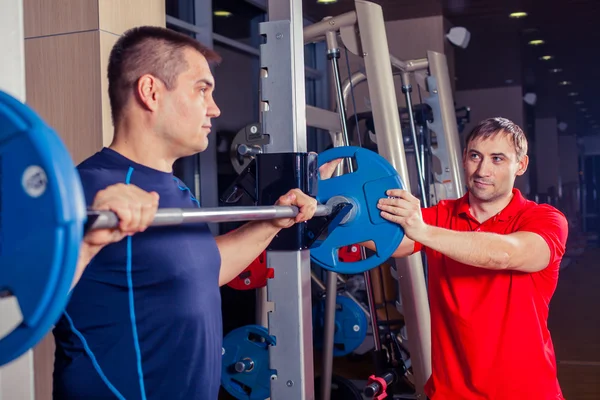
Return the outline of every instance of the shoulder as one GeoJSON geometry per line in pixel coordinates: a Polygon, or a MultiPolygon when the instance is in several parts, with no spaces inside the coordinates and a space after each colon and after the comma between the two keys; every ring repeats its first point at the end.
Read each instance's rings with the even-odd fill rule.
{"type": "Polygon", "coordinates": [[[538,204],[531,201],[527,201],[521,212],[516,217],[515,225],[516,231],[526,231],[536,233],[547,239],[551,239],[557,243],[566,244],[569,228],[567,219],[561,211],[551,205],[545,204],[538,204]]]}
{"type": "Polygon", "coordinates": [[[102,153],[98,152],[85,160],[77,166],[77,170],[84,192],[87,202],[91,202],[97,192],[113,184],[125,182],[127,174],[127,168],[121,165],[116,164],[105,157],[102,153]]]}
{"type": "Polygon", "coordinates": [[[529,200],[527,200],[521,210],[516,216],[518,223],[535,222],[539,224],[543,224],[550,221],[562,225],[567,225],[567,220],[565,215],[559,210],[553,206],[548,204],[539,204],[529,200]]]}

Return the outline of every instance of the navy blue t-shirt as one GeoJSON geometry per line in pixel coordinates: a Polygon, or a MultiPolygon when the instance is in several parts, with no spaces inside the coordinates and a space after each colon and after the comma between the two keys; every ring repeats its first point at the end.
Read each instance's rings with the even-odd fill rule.
{"type": "MultiPolygon", "coordinates": [[[[73,290],[65,312],[53,331],[57,347],[54,376],[54,399],[125,399],[129,400],[160,399],[217,400],[220,382],[222,339],[221,299],[218,281],[221,259],[215,240],[206,224],[153,227],[104,248],[92,261],[73,290]]],[[[116,183],[131,183],[147,191],[156,191],[160,196],[159,208],[198,208],[199,204],[184,184],[171,173],[166,173],[137,164],[107,147],[78,166],[88,207],[99,190],[116,183]]]]}

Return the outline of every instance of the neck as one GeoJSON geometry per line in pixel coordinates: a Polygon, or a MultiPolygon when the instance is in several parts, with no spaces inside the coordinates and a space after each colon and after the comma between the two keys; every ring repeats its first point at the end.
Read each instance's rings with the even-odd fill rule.
{"type": "Polygon", "coordinates": [[[124,118],[123,120],[118,123],[114,131],[114,135],[113,140],[109,148],[121,154],[136,163],[161,171],[169,173],[173,171],[173,165],[176,160],[176,158],[169,154],[169,147],[162,144],[162,140],[151,127],[124,118]]]}
{"type": "Polygon", "coordinates": [[[482,201],[478,199],[471,193],[469,193],[469,203],[471,215],[477,219],[480,223],[485,221],[491,217],[497,214],[502,210],[509,204],[512,199],[514,195],[512,191],[506,195],[492,201],[482,201]]]}

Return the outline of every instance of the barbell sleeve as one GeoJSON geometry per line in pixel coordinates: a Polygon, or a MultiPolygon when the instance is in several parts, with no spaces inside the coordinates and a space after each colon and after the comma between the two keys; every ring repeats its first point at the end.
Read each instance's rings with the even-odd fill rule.
{"type": "MultiPolygon", "coordinates": [[[[266,220],[281,218],[292,218],[298,215],[299,211],[298,207],[292,206],[249,206],[247,207],[221,207],[194,209],[170,208],[163,208],[158,210],[150,226],[169,226],[204,222],[209,223],[266,220]]],[[[110,211],[87,210],[87,221],[85,231],[101,229],[109,229],[118,227],[119,220],[116,214],[110,211]]],[[[332,213],[332,205],[318,205],[314,216],[326,216],[332,213]]]]}

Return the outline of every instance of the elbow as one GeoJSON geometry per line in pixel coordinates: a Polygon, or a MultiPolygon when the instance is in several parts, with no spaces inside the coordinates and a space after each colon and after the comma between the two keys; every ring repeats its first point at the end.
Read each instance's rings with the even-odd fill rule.
{"type": "Polygon", "coordinates": [[[508,270],[519,269],[521,265],[519,254],[523,253],[523,250],[519,243],[510,241],[503,246],[503,248],[498,250],[494,256],[492,262],[492,268],[500,270],[508,270]]]}
{"type": "Polygon", "coordinates": [[[493,255],[490,259],[490,268],[497,270],[508,270],[512,268],[511,257],[509,252],[505,251],[500,251],[493,255]]]}

